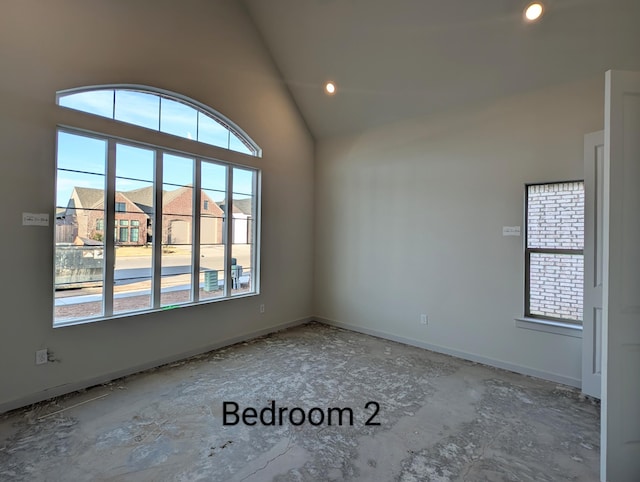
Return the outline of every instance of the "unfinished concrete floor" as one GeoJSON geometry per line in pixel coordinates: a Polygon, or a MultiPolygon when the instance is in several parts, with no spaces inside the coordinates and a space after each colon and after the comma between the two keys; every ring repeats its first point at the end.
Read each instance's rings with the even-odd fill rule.
{"type": "MultiPolygon", "coordinates": [[[[368,336],[312,323],[126,378],[0,416],[0,480],[21,481],[138,481],[316,481],[339,480],[386,481],[527,481],[598,480],[599,448],[599,408],[570,388],[368,336]],[[284,425],[259,424],[223,426],[223,402],[236,402],[241,409],[267,407],[273,399],[275,407],[312,409],[312,422],[294,426],[283,411],[284,425]],[[343,424],[338,426],[338,412],[330,407],[351,408],[354,425],[349,425],[348,411],[343,411],[343,424]],[[381,425],[365,425],[376,407],[379,403],[379,411],[372,419],[381,425]]],[[[294,410],[293,421],[298,424],[302,413],[294,410]]]]}

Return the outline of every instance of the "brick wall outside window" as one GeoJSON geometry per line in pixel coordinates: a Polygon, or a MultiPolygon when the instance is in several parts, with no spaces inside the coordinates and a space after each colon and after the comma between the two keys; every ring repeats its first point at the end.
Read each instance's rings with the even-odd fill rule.
{"type": "Polygon", "coordinates": [[[580,181],[527,186],[527,244],[529,260],[529,305],[527,314],[532,315],[578,321],[582,320],[584,264],[582,251],[584,247],[584,183],[580,181]],[[565,250],[578,251],[561,253],[556,250],[565,250]],[[535,252],[542,249],[547,252],[535,252]]]}

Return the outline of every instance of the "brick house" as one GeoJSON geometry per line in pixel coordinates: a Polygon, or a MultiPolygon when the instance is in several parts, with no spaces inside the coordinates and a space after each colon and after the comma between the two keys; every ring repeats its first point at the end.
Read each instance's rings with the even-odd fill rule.
{"type": "MultiPolygon", "coordinates": [[[[116,192],[115,207],[115,240],[117,245],[142,245],[152,241],[153,231],[152,221],[153,211],[153,187],[148,187],[130,191],[116,192]]],[[[77,237],[92,240],[102,241],[104,236],[104,191],[100,189],[74,187],[64,217],[64,225],[74,225],[74,232],[77,237]]],[[[192,236],[192,188],[188,186],[169,191],[163,191],[163,221],[162,244],[190,244],[192,236]]],[[[222,242],[222,238],[224,211],[203,191],[201,197],[201,243],[206,244],[217,244],[222,242]]]]}
{"type": "MultiPolygon", "coordinates": [[[[101,242],[104,238],[104,191],[100,189],[74,187],[65,214],[66,222],[77,226],[77,237],[101,242]]],[[[148,235],[150,224],[148,215],[122,192],[116,192],[115,203],[115,240],[117,245],[144,245],[148,240],[148,235]]]]}
{"type": "MultiPolygon", "coordinates": [[[[192,186],[186,186],[170,191],[163,191],[163,213],[162,244],[190,244],[192,231],[192,186]]],[[[203,191],[201,191],[201,244],[222,244],[224,211],[203,191]]],[[[151,217],[153,210],[153,187],[148,187],[125,192],[126,196],[151,217]]]]}

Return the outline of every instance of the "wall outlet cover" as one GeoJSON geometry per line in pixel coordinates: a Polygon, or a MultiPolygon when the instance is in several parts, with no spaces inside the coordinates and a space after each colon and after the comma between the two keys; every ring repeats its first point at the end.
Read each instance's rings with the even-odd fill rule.
{"type": "Polygon", "coordinates": [[[36,351],[35,359],[36,365],[45,364],[48,362],[48,351],[47,349],[44,349],[36,351]]]}

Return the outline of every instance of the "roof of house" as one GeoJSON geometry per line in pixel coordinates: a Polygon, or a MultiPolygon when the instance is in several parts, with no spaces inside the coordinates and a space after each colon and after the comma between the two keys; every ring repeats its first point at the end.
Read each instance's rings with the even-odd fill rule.
{"type": "Polygon", "coordinates": [[[93,207],[97,204],[104,200],[104,190],[100,189],[79,187],[74,187],[80,206],[74,206],[77,208],[89,208],[93,207]]]}
{"type": "Polygon", "coordinates": [[[163,206],[171,202],[183,194],[184,194],[187,189],[190,190],[192,189],[192,186],[188,185],[190,186],[185,186],[174,189],[170,191],[163,190],[163,206]]]}
{"type": "MultiPolygon", "coordinates": [[[[149,210],[149,213],[152,212],[154,202],[153,195],[153,189],[152,185],[147,187],[134,190],[120,192],[146,212],[149,210]]],[[[174,200],[184,193],[187,189],[191,189],[193,186],[184,186],[169,190],[163,190],[163,204],[166,204],[174,200]]]]}
{"type": "Polygon", "coordinates": [[[145,214],[150,215],[153,213],[153,186],[148,186],[148,187],[127,191],[121,193],[132,202],[138,206],[145,214]]]}
{"type": "MultiPolygon", "coordinates": [[[[147,215],[153,215],[154,195],[152,186],[128,191],[118,191],[118,193],[133,203],[147,215]]],[[[87,208],[94,207],[102,202],[104,198],[102,189],[76,187],[74,188],[81,206],[74,206],[77,208],[87,208]]],[[[170,190],[163,190],[163,205],[170,203],[192,188],[193,187],[189,185],[170,190]]],[[[241,203],[243,206],[236,206],[233,212],[242,212],[246,214],[250,214],[250,203],[245,207],[242,200],[237,200],[233,204],[241,203]]],[[[250,201],[250,199],[245,200],[250,201]]]]}
{"type": "MultiPolygon", "coordinates": [[[[241,199],[233,199],[233,213],[241,213],[251,217],[252,213],[252,198],[245,198],[241,199]]],[[[226,210],[226,200],[217,203],[222,210],[226,210]]]]}
{"type": "Polygon", "coordinates": [[[236,209],[242,213],[251,216],[252,214],[252,208],[253,202],[252,198],[246,198],[242,199],[233,199],[234,212],[236,212],[236,209]]]}

